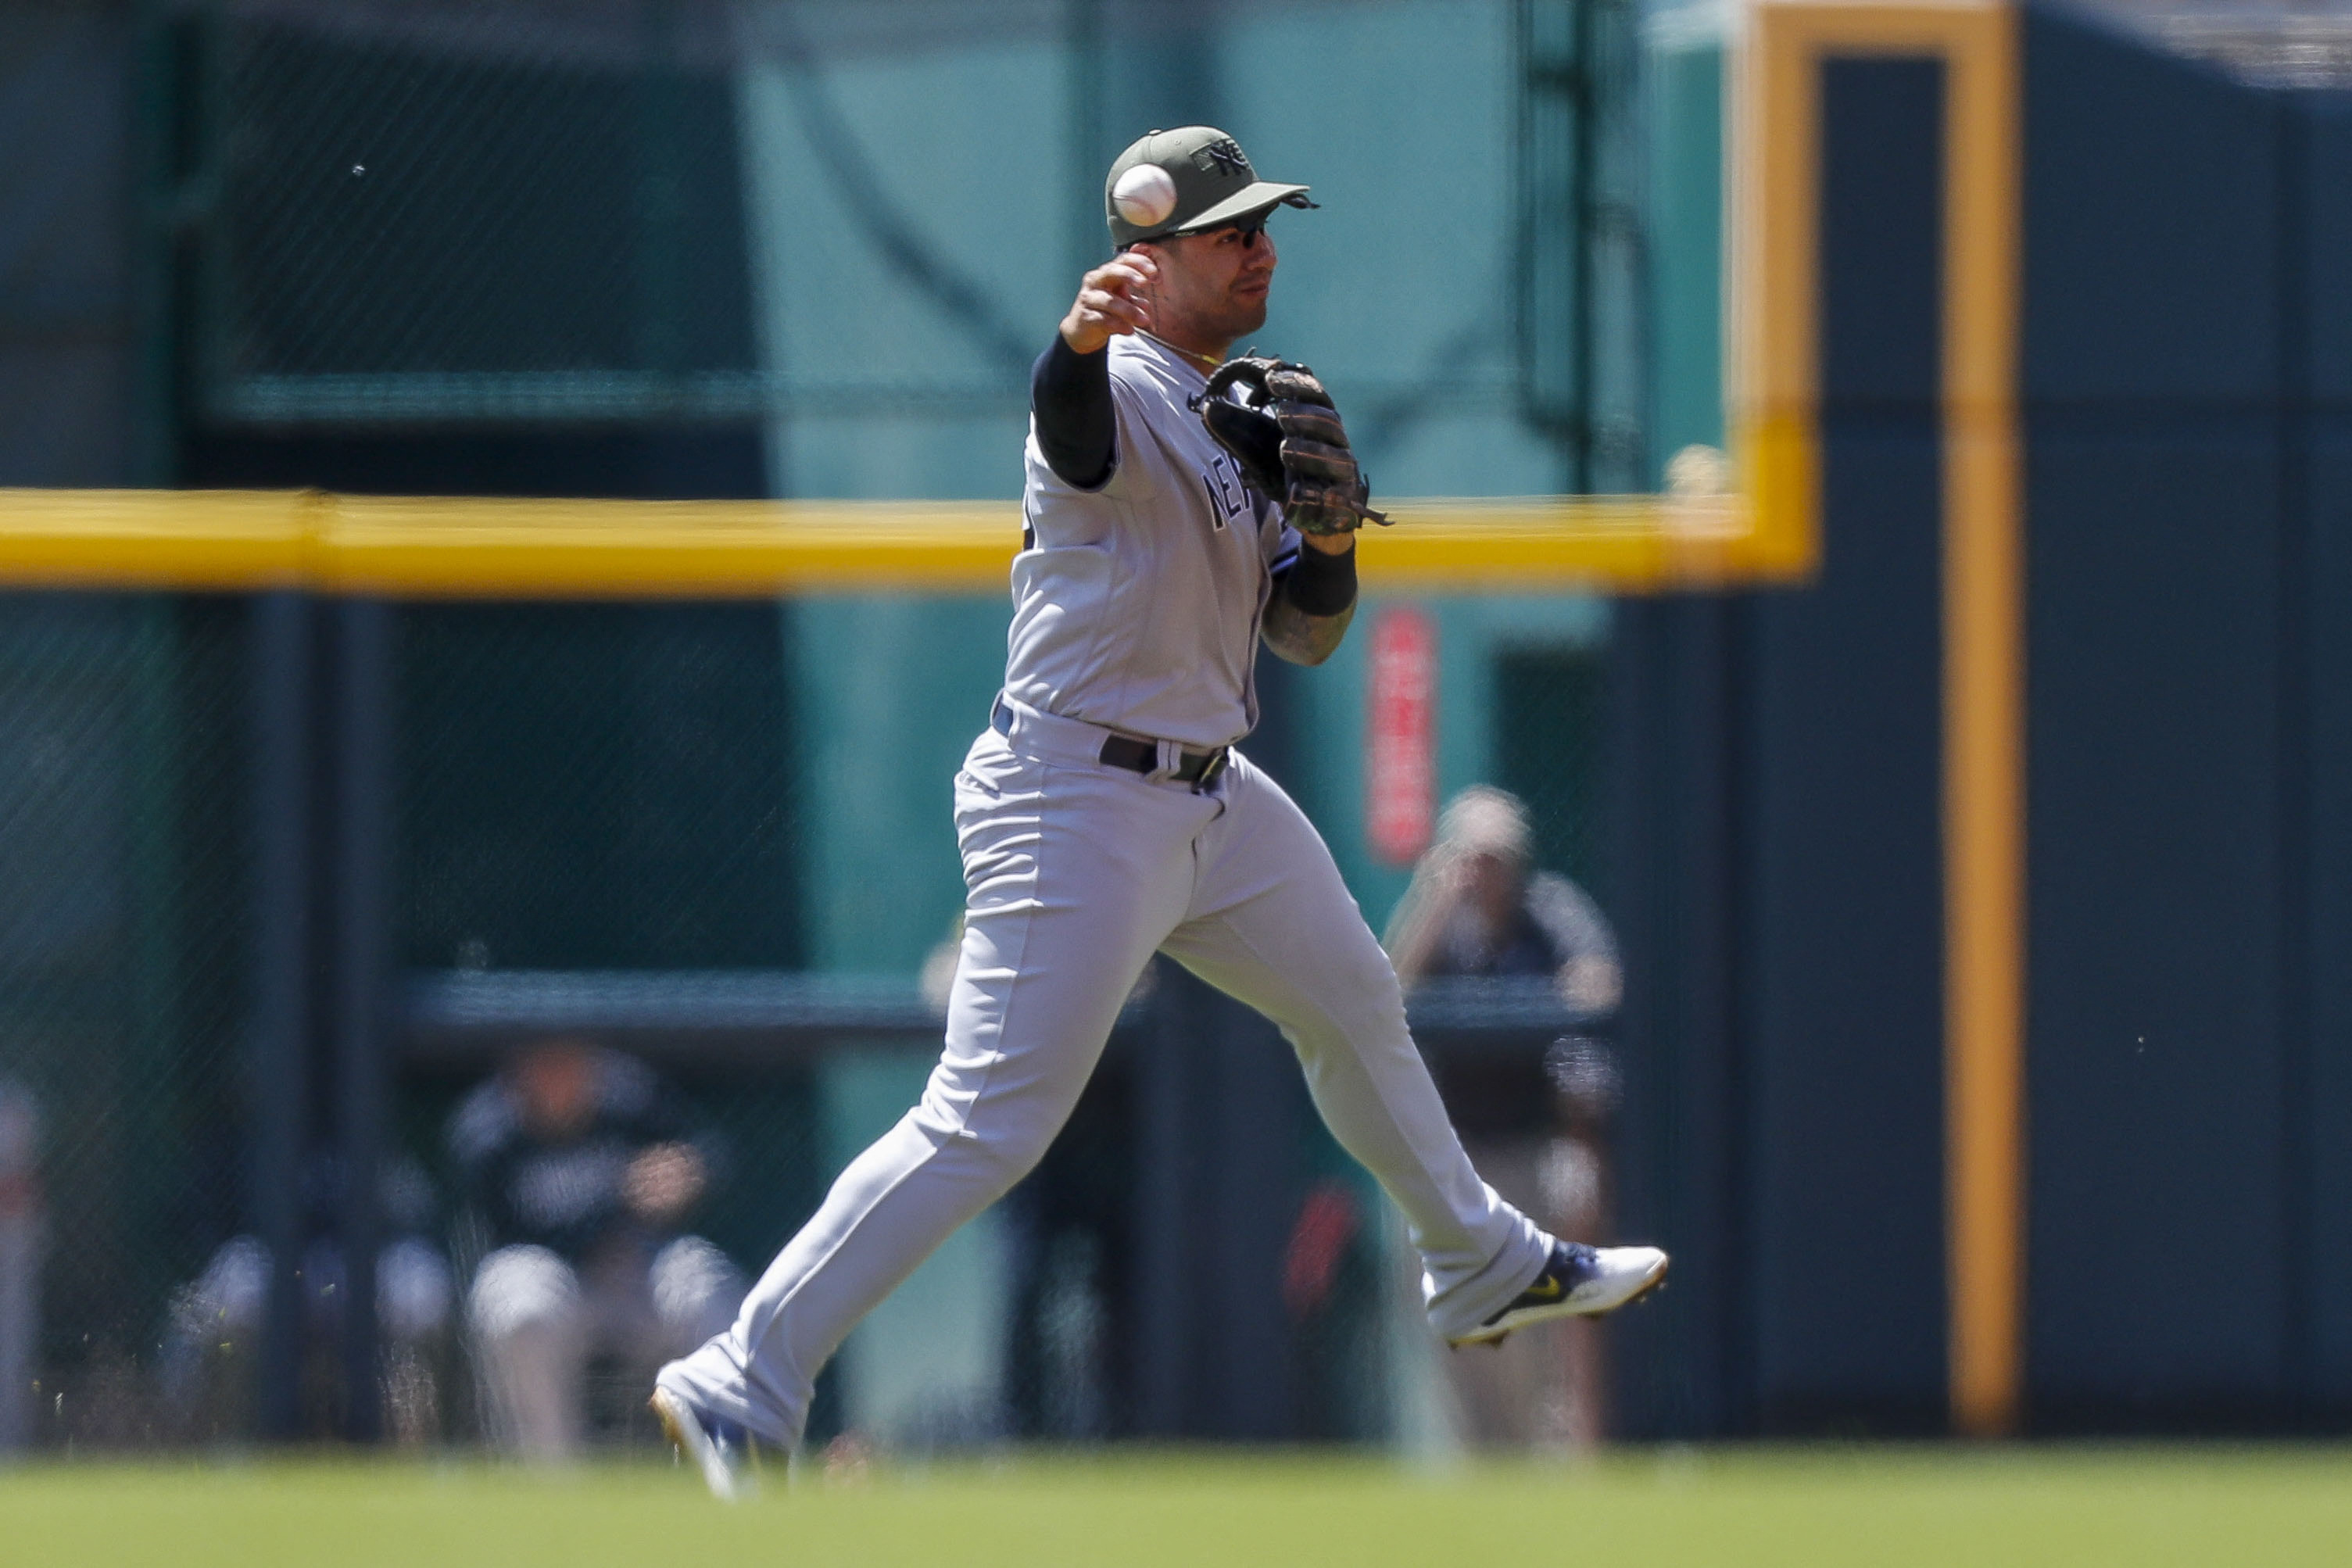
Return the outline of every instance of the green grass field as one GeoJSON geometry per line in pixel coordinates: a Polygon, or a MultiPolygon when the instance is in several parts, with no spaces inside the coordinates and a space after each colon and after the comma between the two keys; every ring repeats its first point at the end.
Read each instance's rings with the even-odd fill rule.
{"type": "Polygon", "coordinates": [[[1344,1564],[1351,1568],[1448,1568],[1454,1564],[1669,1565],[2026,1564],[2341,1564],[2352,1561],[2352,1450],[2336,1447],[1958,1448],[1926,1447],[1637,1451],[1583,1465],[1479,1464],[1433,1475],[1375,1461],[1286,1454],[1013,1458],[999,1462],[880,1470],[857,1486],[806,1485],[729,1509],[707,1501],[688,1477],[663,1467],[617,1465],[552,1478],[472,1464],[274,1463],[37,1465],[0,1474],[0,1561],[11,1568],[137,1565],[334,1568],[467,1564],[730,1568],[738,1563],[992,1568],[996,1565],[1344,1564]]]}

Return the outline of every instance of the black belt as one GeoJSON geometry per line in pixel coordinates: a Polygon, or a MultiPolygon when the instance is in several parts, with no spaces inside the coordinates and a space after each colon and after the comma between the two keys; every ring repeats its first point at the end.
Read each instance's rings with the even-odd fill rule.
{"type": "MultiPolygon", "coordinates": [[[[1106,764],[1150,775],[1159,771],[1159,743],[1115,734],[1106,737],[1097,758],[1106,764]]],[[[1177,767],[1168,776],[1179,783],[1202,787],[1213,783],[1228,763],[1230,748],[1222,747],[1207,752],[1181,751],[1177,767]]],[[[1011,735],[1012,714],[1002,701],[992,710],[991,724],[1000,734],[1011,735]]]]}

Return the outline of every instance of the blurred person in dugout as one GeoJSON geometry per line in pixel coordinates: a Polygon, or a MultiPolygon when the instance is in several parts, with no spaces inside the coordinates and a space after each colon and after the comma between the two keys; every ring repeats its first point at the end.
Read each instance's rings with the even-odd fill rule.
{"type": "Polygon", "coordinates": [[[1613,1011],[1622,994],[1622,974],[1614,935],[1592,899],[1563,875],[1532,869],[1532,827],[1518,798],[1500,789],[1477,784],[1457,794],[1441,816],[1437,839],[1421,859],[1383,938],[1400,979],[1408,989],[1423,980],[1453,976],[1550,976],[1570,1007],[1596,1019],[1613,1011]]]}
{"type": "MultiPolygon", "coordinates": [[[[1603,1024],[1618,1005],[1623,984],[1617,944],[1607,921],[1591,897],[1563,875],[1534,868],[1532,829],[1524,805],[1507,792],[1484,785],[1465,789],[1450,802],[1383,938],[1406,989],[1432,981],[1549,981],[1580,1027],[1603,1024]]],[[[1617,1098],[1614,1059],[1602,1041],[1580,1033],[1562,1037],[1545,1054],[1540,1079],[1528,1074],[1472,1084],[1463,1073],[1440,1072],[1475,1163],[1502,1195],[1563,1237],[1601,1245],[1609,1239],[1607,1124],[1617,1098]]],[[[1589,1447],[1606,1430],[1604,1325],[1596,1320],[1572,1320],[1553,1334],[1519,1334],[1495,1350],[1465,1352],[1446,1358],[1463,1436],[1476,1443],[1589,1447]]]]}
{"type": "Polygon", "coordinates": [[[618,1382],[634,1392],[663,1363],[701,1343],[730,1323],[746,1289],[742,1275],[716,1246],[681,1226],[711,1182],[714,1163],[709,1140],[692,1135],[675,1097],[642,1062],[573,1038],[555,1038],[528,1046],[463,1101],[452,1117],[448,1139],[470,1215],[488,1248],[473,1275],[466,1315],[493,1434],[500,1444],[533,1460],[559,1461],[577,1455],[587,1429],[587,1375],[592,1356],[616,1360],[618,1382]]]}

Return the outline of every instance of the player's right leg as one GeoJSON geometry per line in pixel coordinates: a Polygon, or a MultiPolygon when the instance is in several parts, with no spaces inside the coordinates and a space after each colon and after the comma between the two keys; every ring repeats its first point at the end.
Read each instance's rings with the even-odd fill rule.
{"type": "Polygon", "coordinates": [[[1143,964],[1182,913],[1192,881],[1191,841],[1217,808],[1213,801],[1105,767],[1086,752],[1061,759],[1016,749],[992,731],[976,742],[957,784],[958,826],[968,886],[966,925],[949,1013],[946,1048],[918,1107],[841,1173],[820,1208],[755,1285],[731,1329],[661,1371],[657,1385],[716,1423],[736,1423],[756,1437],[789,1449],[801,1438],[815,1375],[852,1327],[955,1230],[1010,1188],[1037,1161],[1070,1111],[1143,964]]]}

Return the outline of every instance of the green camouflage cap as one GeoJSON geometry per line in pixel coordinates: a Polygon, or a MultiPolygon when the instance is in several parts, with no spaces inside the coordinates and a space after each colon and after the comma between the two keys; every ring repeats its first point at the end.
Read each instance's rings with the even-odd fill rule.
{"type": "Polygon", "coordinates": [[[1114,163],[1106,183],[1106,210],[1110,235],[1117,247],[1213,227],[1280,205],[1311,207],[1307,186],[1261,181],[1236,141],[1215,127],[1193,126],[1170,131],[1154,130],[1129,146],[1114,163]]]}

